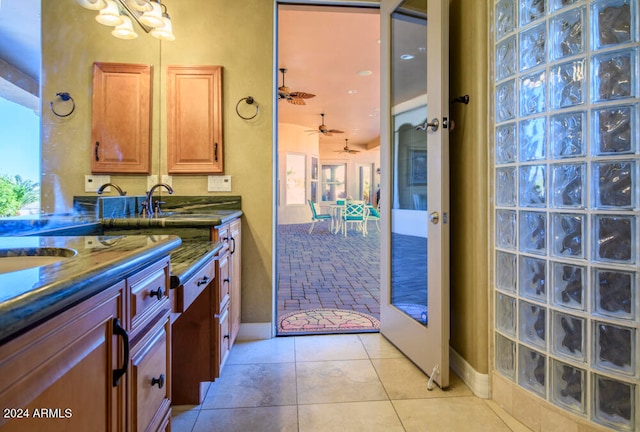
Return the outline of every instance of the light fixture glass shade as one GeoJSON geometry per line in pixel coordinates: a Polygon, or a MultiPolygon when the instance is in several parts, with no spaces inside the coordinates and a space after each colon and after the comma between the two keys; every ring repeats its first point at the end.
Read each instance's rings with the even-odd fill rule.
{"type": "Polygon", "coordinates": [[[127,0],[127,4],[132,8],[137,11],[144,12],[150,11],[152,10],[152,6],[150,2],[146,0],[127,0]]]}
{"type": "Polygon", "coordinates": [[[155,2],[151,2],[152,10],[146,12],[141,16],[138,19],[141,23],[151,27],[161,27],[165,24],[163,20],[161,7],[159,3],[155,2]]]}
{"type": "Polygon", "coordinates": [[[164,23],[163,27],[157,27],[150,31],[150,33],[152,36],[162,40],[173,41],[175,40],[175,36],[172,31],[172,24],[170,18],[165,14],[162,19],[164,23]]]}
{"type": "Polygon", "coordinates": [[[116,26],[122,23],[123,19],[120,15],[119,9],[116,3],[112,0],[104,0],[106,3],[106,7],[100,11],[96,18],[99,23],[110,26],[116,26]]]}
{"type": "Polygon", "coordinates": [[[116,26],[112,32],[112,35],[118,38],[123,39],[134,39],[138,37],[137,33],[134,31],[133,26],[131,19],[127,16],[122,16],[122,23],[116,26]]]}
{"type": "Polygon", "coordinates": [[[100,10],[106,7],[106,4],[104,0],[76,0],[79,5],[87,9],[94,10],[100,10]]]}

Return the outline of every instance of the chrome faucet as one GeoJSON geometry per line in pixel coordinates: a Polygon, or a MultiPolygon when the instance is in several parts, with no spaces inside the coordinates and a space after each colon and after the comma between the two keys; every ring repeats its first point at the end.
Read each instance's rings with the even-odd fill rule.
{"type": "Polygon", "coordinates": [[[155,215],[159,215],[161,211],[160,207],[160,203],[158,200],[154,209],[152,200],[152,196],[154,191],[159,188],[163,187],[167,190],[169,194],[175,193],[171,186],[165,183],[158,183],[152,187],[147,193],[145,200],[141,205],[142,207],[141,214],[144,216],[153,217],[155,213],[155,215]]]}
{"type": "Polygon", "coordinates": [[[98,188],[97,193],[99,195],[101,195],[107,187],[111,186],[115,188],[119,194],[119,196],[125,196],[127,191],[123,191],[120,187],[113,183],[105,183],[98,188]]]}

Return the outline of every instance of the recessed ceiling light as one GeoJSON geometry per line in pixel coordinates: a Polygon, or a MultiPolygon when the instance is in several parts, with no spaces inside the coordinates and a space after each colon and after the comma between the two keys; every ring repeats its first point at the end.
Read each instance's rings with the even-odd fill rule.
{"type": "Polygon", "coordinates": [[[357,72],[357,75],[362,76],[367,76],[372,75],[372,71],[370,70],[361,70],[357,72]]]}
{"type": "Polygon", "coordinates": [[[353,89],[349,90],[348,89],[348,94],[356,94],[357,92],[357,90],[353,89]]]}
{"type": "Polygon", "coordinates": [[[410,54],[403,54],[399,57],[403,60],[409,60],[414,58],[414,56],[410,54]]]}

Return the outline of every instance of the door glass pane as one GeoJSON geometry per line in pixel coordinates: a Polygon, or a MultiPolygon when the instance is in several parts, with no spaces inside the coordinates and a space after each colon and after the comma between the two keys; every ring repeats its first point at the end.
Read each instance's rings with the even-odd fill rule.
{"type": "Polygon", "coordinates": [[[427,90],[427,40],[426,1],[417,2],[405,1],[392,16],[391,43],[393,127],[392,154],[391,225],[391,304],[425,326],[428,320],[427,305],[427,221],[426,213],[428,200],[427,193],[427,136],[425,131],[417,130],[417,126],[424,124],[427,118],[426,94],[427,90]]]}
{"type": "Polygon", "coordinates": [[[358,199],[371,203],[372,196],[372,164],[367,164],[365,165],[360,165],[359,168],[358,199]]]}
{"type": "Polygon", "coordinates": [[[322,164],[322,201],[334,201],[337,199],[346,198],[346,165],[342,163],[343,164],[322,164]]]}

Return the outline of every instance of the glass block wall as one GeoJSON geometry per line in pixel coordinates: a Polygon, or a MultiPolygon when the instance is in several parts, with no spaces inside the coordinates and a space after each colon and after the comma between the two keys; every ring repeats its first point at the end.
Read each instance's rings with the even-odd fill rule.
{"type": "Polygon", "coordinates": [[[639,0],[497,0],[493,8],[495,125],[494,150],[495,218],[495,369],[504,377],[553,404],[615,430],[639,430],[640,284],[640,156],[640,85],[639,0]]]}

